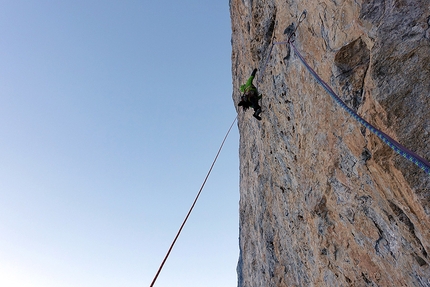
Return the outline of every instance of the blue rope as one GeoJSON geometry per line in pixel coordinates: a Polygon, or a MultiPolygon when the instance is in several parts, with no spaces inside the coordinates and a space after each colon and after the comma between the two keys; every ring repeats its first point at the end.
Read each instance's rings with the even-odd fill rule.
{"type": "Polygon", "coordinates": [[[288,41],[284,42],[277,42],[273,45],[280,44],[285,44],[289,43],[293,49],[294,49],[295,53],[307,69],[313,76],[320,85],[324,88],[337,104],[338,104],[346,111],[357,121],[363,125],[367,128],[378,137],[392,149],[397,153],[412,162],[425,172],[430,175],[430,163],[426,160],[415,153],[409,150],[393,139],[386,134],[376,128],[368,122],[361,117],[345,104],[326,82],[323,81],[315,71],[311,68],[303,57],[294,45],[292,41],[288,41]]]}

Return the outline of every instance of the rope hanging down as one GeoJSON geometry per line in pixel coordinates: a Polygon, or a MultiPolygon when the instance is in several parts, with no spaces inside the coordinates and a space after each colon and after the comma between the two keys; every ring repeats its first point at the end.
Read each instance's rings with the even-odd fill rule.
{"type": "Polygon", "coordinates": [[[160,273],[176,242],[192,211],[199,197],[214,166],[220,153],[227,138],[233,126],[237,119],[237,115],[236,117],[232,123],[225,136],[213,161],[211,166],[206,176],[194,201],[185,218],[176,235],[174,239],[157,272],[150,286],[151,287],[153,287],[160,273]]]}

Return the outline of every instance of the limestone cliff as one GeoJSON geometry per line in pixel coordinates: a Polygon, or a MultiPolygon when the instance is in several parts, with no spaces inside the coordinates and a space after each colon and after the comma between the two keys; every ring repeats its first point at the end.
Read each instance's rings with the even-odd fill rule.
{"type": "MultiPolygon", "coordinates": [[[[315,81],[287,45],[276,45],[272,52],[258,87],[262,95],[262,121],[257,121],[250,112],[238,111],[240,138],[240,254],[238,266],[238,285],[242,287],[265,286],[430,286],[430,177],[409,161],[393,152],[385,143],[365,129],[337,105],[315,81]]],[[[263,69],[272,39],[285,40],[284,31],[306,10],[308,15],[298,29],[294,43],[312,67],[341,97],[348,105],[369,122],[424,158],[430,160],[430,5],[428,0],[259,0],[230,0],[232,27],[232,67],[234,91],[233,98],[236,108],[240,98],[239,86],[245,82],[254,68],[263,69]]]]}

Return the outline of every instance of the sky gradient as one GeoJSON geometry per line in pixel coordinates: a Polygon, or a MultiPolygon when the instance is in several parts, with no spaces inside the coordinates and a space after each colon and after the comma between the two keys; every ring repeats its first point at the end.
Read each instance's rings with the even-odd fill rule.
{"type": "MultiPolygon", "coordinates": [[[[228,1],[184,1],[90,1],[34,1],[1,1],[0,19],[0,286],[14,287],[123,286],[149,286],[167,250],[198,191],[226,132],[236,115],[232,100],[230,25],[228,1]]],[[[236,267],[238,256],[238,202],[239,198],[238,133],[234,127],[200,198],[155,286],[236,286],[236,267]]]]}

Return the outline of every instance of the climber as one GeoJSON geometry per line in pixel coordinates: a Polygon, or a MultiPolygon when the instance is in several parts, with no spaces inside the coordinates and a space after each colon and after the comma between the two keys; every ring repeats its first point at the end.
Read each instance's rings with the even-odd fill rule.
{"type": "Polygon", "coordinates": [[[241,97],[241,101],[239,102],[238,106],[242,106],[244,111],[251,107],[255,110],[253,115],[256,119],[261,120],[261,118],[259,115],[261,112],[261,107],[258,103],[259,99],[263,97],[259,94],[257,89],[252,83],[257,71],[257,69],[254,69],[250,77],[244,85],[241,85],[240,90],[243,94],[241,97]]]}

